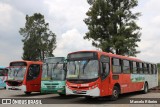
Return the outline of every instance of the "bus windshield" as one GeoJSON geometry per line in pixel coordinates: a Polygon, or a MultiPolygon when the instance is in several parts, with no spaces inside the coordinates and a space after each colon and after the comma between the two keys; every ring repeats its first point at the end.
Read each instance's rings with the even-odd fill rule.
{"type": "Polygon", "coordinates": [[[99,63],[98,65],[98,60],[94,60],[86,59],[87,60],[69,61],[67,63],[67,79],[93,79],[98,78],[98,69],[99,67],[98,68],[99,63]]]}
{"type": "Polygon", "coordinates": [[[65,78],[65,72],[63,68],[63,63],[48,63],[50,64],[47,63],[45,64],[43,64],[43,69],[42,80],[64,80],[65,78]]]}
{"type": "Polygon", "coordinates": [[[8,69],[1,69],[0,67],[0,76],[7,76],[8,72],[8,69]]]}
{"type": "Polygon", "coordinates": [[[0,68],[0,76],[4,76],[3,70],[5,70],[0,68]]]}
{"type": "Polygon", "coordinates": [[[24,78],[25,73],[26,69],[26,66],[12,66],[9,68],[8,75],[8,80],[23,80],[24,78]]]}

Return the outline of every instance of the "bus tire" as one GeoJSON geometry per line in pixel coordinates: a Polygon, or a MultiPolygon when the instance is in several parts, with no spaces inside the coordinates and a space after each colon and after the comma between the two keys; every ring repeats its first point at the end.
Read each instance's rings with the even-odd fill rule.
{"type": "Polygon", "coordinates": [[[26,95],[30,95],[32,93],[30,92],[24,92],[26,95]]]}
{"type": "Polygon", "coordinates": [[[110,100],[113,101],[117,100],[119,96],[120,92],[120,89],[116,86],[113,87],[112,95],[110,96],[110,100]]]}
{"type": "Polygon", "coordinates": [[[145,81],[143,93],[145,94],[148,93],[149,89],[148,88],[148,83],[146,82],[145,81]]]}

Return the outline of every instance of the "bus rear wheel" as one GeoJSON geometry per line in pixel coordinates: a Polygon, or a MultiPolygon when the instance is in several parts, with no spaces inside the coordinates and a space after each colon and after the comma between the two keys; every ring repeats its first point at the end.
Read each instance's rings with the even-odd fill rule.
{"type": "Polygon", "coordinates": [[[144,87],[143,93],[145,94],[148,93],[149,89],[148,88],[148,83],[146,83],[145,82],[144,87]]]}
{"type": "Polygon", "coordinates": [[[30,92],[25,92],[26,95],[30,95],[32,93],[30,92]]]}
{"type": "Polygon", "coordinates": [[[118,99],[120,92],[119,88],[116,86],[114,86],[111,97],[109,97],[111,98],[109,99],[113,101],[118,99]]]}

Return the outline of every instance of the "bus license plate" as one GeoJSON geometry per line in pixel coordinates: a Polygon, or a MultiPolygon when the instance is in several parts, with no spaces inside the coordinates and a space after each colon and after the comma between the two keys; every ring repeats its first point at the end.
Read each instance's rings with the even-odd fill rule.
{"type": "Polygon", "coordinates": [[[74,93],[78,93],[76,94],[81,93],[83,92],[79,90],[78,90],[74,90],[73,94],[74,93]]]}
{"type": "Polygon", "coordinates": [[[57,92],[62,92],[62,90],[58,90],[57,92]]]}
{"type": "Polygon", "coordinates": [[[12,89],[15,89],[14,85],[13,87],[12,85],[12,89]]]}

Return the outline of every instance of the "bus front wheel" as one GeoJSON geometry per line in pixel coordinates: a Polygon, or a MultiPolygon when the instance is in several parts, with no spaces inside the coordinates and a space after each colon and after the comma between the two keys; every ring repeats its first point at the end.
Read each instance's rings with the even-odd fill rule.
{"type": "Polygon", "coordinates": [[[110,100],[112,100],[113,101],[118,99],[120,91],[118,87],[116,86],[114,86],[111,97],[110,96],[110,100]]]}
{"type": "Polygon", "coordinates": [[[145,82],[144,87],[143,93],[145,94],[148,93],[149,89],[148,91],[148,84],[146,83],[145,82]]]}

